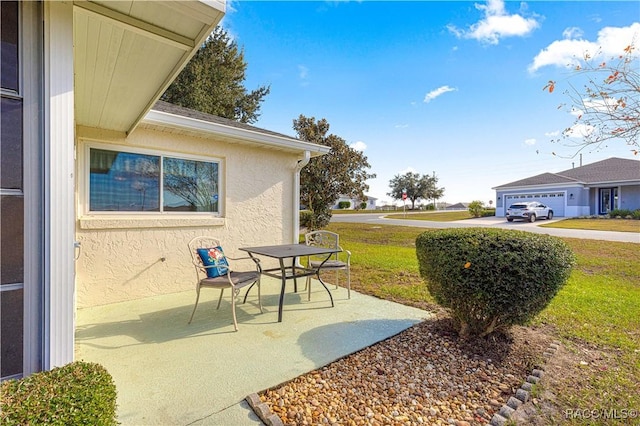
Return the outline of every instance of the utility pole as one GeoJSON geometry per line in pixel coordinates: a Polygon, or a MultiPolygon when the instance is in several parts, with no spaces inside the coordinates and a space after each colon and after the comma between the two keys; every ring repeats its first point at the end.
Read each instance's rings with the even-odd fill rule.
{"type": "MultiPolygon", "coordinates": [[[[437,172],[433,171],[433,175],[434,191],[436,188],[436,173],[437,172]]],[[[437,209],[436,200],[437,202],[437,200],[434,196],[434,211],[438,210],[437,209]]]]}

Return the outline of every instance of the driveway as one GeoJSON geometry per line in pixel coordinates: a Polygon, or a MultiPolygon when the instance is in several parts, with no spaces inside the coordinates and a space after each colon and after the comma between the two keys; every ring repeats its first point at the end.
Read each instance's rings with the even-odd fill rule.
{"type": "MultiPolygon", "coordinates": [[[[438,222],[422,220],[400,219],[394,219],[386,218],[382,215],[372,214],[336,214],[332,216],[331,222],[339,222],[362,223],[378,225],[391,225],[441,229],[448,228],[477,227],[487,227],[522,230],[529,232],[552,235],[562,237],[603,240],[623,242],[640,243],[640,233],[566,229],[541,227],[540,225],[556,222],[563,219],[542,220],[532,223],[521,221],[507,222],[505,218],[495,217],[488,217],[449,222],[438,222]]],[[[411,213],[406,216],[410,217],[411,213]]]]}

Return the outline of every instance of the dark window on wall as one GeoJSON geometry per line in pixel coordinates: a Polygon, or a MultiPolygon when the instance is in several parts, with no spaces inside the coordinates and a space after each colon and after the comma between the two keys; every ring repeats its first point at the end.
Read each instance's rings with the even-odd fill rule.
{"type": "Polygon", "coordinates": [[[119,152],[95,149],[91,149],[90,162],[90,211],[159,211],[159,185],[160,157],[140,154],[119,152]]]}
{"type": "Polygon", "coordinates": [[[89,193],[89,208],[91,212],[200,212],[219,213],[219,162],[213,161],[196,160],[157,155],[90,148],[89,193]]]}
{"type": "Polygon", "coordinates": [[[163,163],[164,200],[163,205],[164,211],[185,211],[218,212],[218,164],[214,162],[207,162],[174,158],[165,157],[163,163]]]}

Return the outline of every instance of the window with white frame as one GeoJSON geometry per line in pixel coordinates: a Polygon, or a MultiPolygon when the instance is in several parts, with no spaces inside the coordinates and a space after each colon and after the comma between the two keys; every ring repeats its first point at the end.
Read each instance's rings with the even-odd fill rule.
{"type": "Polygon", "coordinates": [[[220,162],[215,160],[200,158],[187,158],[170,155],[130,151],[119,151],[94,147],[89,147],[89,212],[202,212],[219,214],[220,162]]]}

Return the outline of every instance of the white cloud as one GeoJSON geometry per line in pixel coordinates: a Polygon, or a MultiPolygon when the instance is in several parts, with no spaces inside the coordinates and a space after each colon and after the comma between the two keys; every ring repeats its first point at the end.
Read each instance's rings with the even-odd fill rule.
{"type": "Polygon", "coordinates": [[[410,126],[407,124],[397,124],[393,127],[398,128],[407,128],[410,126]]]}
{"type": "Polygon", "coordinates": [[[606,27],[600,30],[595,41],[582,40],[582,32],[575,28],[568,28],[563,31],[564,39],[554,41],[536,55],[528,70],[532,73],[545,66],[574,67],[583,61],[584,55],[588,53],[593,59],[613,57],[623,54],[625,48],[640,37],[640,22],[636,22],[627,27],[606,27]]]}
{"type": "Polygon", "coordinates": [[[562,133],[558,130],[554,130],[556,131],[547,132],[543,135],[546,137],[548,137],[552,138],[560,136],[560,133],[562,133]]]}
{"type": "Polygon", "coordinates": [[[236,5],[237,4],[239,0],[226,0],[225,9],[225,13],[234,12],[238,11],[237,10],[236,5]]]}
{"type": "Polygon", "coordinates": [[[424,102],[427,103],[445,93],[453,91],[457,91],[458,90],[447,85],[438,88],[427,93],[424,99],[424,102]]]}
{"type": "Polygon", "coordinates": [[[351,144],[350,147],[351,148],[357,151],[361,151],[362,152],[366,150],[367,146],[363,141],[356,141],[356,142],[351,144]]]}
{"type": "Polygon", "coordinates": [[[448,29],[459,38],[464,38],[475,39],[482,42],[497,45],[502,37],[526,36],[540,26],[539,22],[533,18],[526,18],[519,14],[508,14],[505,9],[503,0],[489,0],[486,5],[475,4],[475,8],[484,12],[484,18],[472,25],[466,30],[457,28],[453,25],[449,25],[448,29]]]}
{"type": "Polygon", "coordinates": [[[564,133],[566,137],[575,138],[581,138],[586,137],[592,134],[595,129],[594,126],[578,123],[580,124],[575,124],[566,130],[564,133]]]}
{"type": "Polygon", "coordinates": [[[524,141],[525,144],[529,146],[532,146],[536,144],[536,139],[534,138],[529,138],[524,141]]]}
{"type": "Polygon", "coordinates": [[[298,65],[298,76],[301,82],[301,85],[306,86],[309,84],[308,79],[309,68],[303,65],[298,65]]]}
{"type": "Polygon", "coordinates": [[[573,39],[582,37],[584,33],[583,32],[579,27],[569,27],[564,30],[562,34],[564,39],[573,39]]]}

